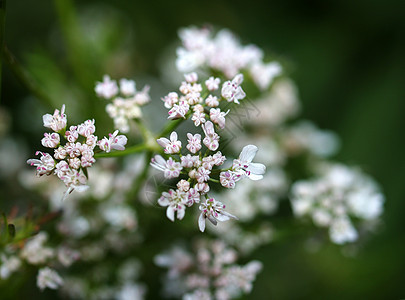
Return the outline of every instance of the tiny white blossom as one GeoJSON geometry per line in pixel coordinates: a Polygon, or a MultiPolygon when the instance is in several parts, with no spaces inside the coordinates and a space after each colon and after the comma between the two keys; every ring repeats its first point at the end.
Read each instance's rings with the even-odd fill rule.
{"type": "Polygon", "coordinates": [[[244,99],[246,95],[244,91],[242,89],[240,85],[243,81],[243,74],[239,74],[234,77],[232,81],[225,81],[222,87],[221,94],[228,102],[233,102],[237,104],[239,104],[239,100],[244,99]]]}
{"type": "Polygon", "coordinates": [[[201,135],[197,133],[198,134],[192,135],[191,133],[187,133],[188,141],[188,143],[186,147],[190,152],[194,154],[200,150],[202,146],[201,145],[201,135]]]}
{"type": "Polygon", "coordinates": [[[215,96],[210,95],[205,99],[205,104],[206,102],[207,106],[212,107],[217,107],[219,104],[218,98],[215,96]]]}
{"type": "Polygon", "coordinates": [[[202,128],[205,134],[205,138],[203,140],[204,145],[209,149],[212,151],[214,151],[218,149],[219,145],[219,135],[216,133],[215,132],[213,123],[211,121],[207,121],[206,123],[202,125],[202,128]]]}
{"type": "Polygon", "coordinates": [[[217,124],[222,129],[226,128],[225,127],[225,116],[228,114],[230,110],[229,109],[226,113],[221,111],[219,108],[211,108],[210,111],[210,117],[211,121],[217,124]]]}
{"type": "Polygon", "coordinates": [[[201,212],[198,222],[199,228],[201,232],[204,232],[205,228],[205,222],[207,218],[213,225],[217,225],[217,221],[223,222],[221,221],[226,221],[232,218],[237,219],[238,218],[224,211],[225,207],[221,202],[217,201],[213,198],[212,198],[205,200],[205,203],[202,203],[199,208],[201,212]]]}
{"type": "Polygon", "coordinates": [[[47,114],[43,115],[43,126],[51,129],[56,132],[60,131],[66,128],[67,122],[67,118],[64,112],[65,112],[65,105],[63,104],[60,113],[58,109],[55,109],[54,113],[53,115],[47,114]]]}
{"type": "Polygon", "coordinates": [[[198,81],[198,77],[197,73],[193,72],[186,74],[184,74],[185,80],[189,83],[194,83],[198,81]]]}
{"type": "Polygon", "coordinates": [[[211,76],[210,78],[205,81],[205,84],[209,91],[214,91],[218,89],[219,88],[220,80],[219,78],[215,78],[211,76]]]}
{"type": "Polygon", "coordinates": [[[55,162],[51,155],[50,154],[37,151],[35,155],[41,154],[40,160],[36,159],[28,159],[27,162],[29,164],[36,167],[37,172],[37,176],[48,175],[50,175],[55,167],[55,162]]]}
{"type": "Polygon", "coordinates": [[[98,96],[107,99],[109,99],[117,95],[119,90],[116,81],[111,79],[108,75],[104,75],[103,78],[103,82],[97,82],[96,84],[95,91],[98,96]]]}
{"type": "Polygon", "coordinates": [[[47,267],[40,269],[37,276],[37,285],[40,290],[44,290],[46,288],[54,289],[58,289],[63,283],[63,280],[56,271],[48,267],[47,267]]]}
{"type": "Polygon", "coordinates": [[[50,134],[48,133],[44,133],[44,137],[41,141],[41,143],[44,147],[51,148],[55,148],[59,145],[60,141],[60,137],[58,133],[55,132],[50,134]]]}
{"type": "Polygon", "coordinates": [[[258,150],[258,148],[254,145],[246,145],[242,150],[239,156],[239,158],[234,160],[233,163],[232,170],[238,174],[244,175],[248,177],[249,179],[254,180],[258,180],[262,179],[266,169],[265,165],[258,163],[253,163],[252,161],[258,150]]]}
{"type": "Polygon", "coordinates": [[[122,78],[124,79],[120,79],[120,92],[125,96],[129,97],[134,95],[136,91],[136,86],[135,81],[122,78]]]}
{"type": "Polygon", "coordinates": [[[185,205],[187,200],[186,197],[187,195],[183,192],[177,190],[175,191],[171,189],[170,188],[169,192],[163,192],[161,197],[158,200],[159,205],[166,207],[167,206],[166,214],[168,218],[172,221],[174,221],[175,217],[175,213],[177,212],[177,219],[182,220],[185,214],[186,205],[185,207],[185,205]]]}
{"type": "Polygon", "coordinates": [[[176,132],[174,131],[173,131],[170,136],[170,140],[164,137],[157,139],[157,143],[164,148],[164,152],[168,154],[172,154],[179,153],[181,149],[181,141],[178,140],[178,136],[176,132]]]}
{"type": "Polygon", "coordinates": [[[174,104],[178,103],[179,99],[178,94],[175,92],[170,92],[169,94],[161,99],[164,103],[164,106],[169,109],[173,107],[174,104]]]}

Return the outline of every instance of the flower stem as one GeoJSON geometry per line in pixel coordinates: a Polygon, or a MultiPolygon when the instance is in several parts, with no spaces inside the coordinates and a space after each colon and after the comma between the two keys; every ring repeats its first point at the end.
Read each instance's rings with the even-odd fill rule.
{"type": "Polygon", "coordinates": [[[5,42],[5,27],[6,7],[6,0],[0,0],[0,101],[1,103],[2,74],[2,68],[3,54],[3,50],[5,42]]]}
{"type": "Polygon", "coordinates": [[[93,156],[96,158],[109,157],[114,157],[125,156],[130,154],[137,153],[141,152],[145,150],[148,150],[148,146],[144,143],[143,143],[129,147],[122,151],[116,151],[108,153],[97,153],[93,156]]]}
{"type": "Polygon", "coordinates": [[[3,51],[4,59],[7,64],[10,68],[13,73],[18,79],[22,85],[26,87],[33,95],[44,103],[48,106],[52,107],[53,103],[49,96],[44,92],[26,69],[19,63],[15,57],[8,48],[4,45],[3,51]]]}
{"type": "Polygon", "coordinates": [[[170,133],[178,127],[185,119],[181,119],[183,118],[175,120],[174,121],[170,121],[165,128],[164,127],[162,131],[157,137],[157,138],[165,136],[170,133]]]}

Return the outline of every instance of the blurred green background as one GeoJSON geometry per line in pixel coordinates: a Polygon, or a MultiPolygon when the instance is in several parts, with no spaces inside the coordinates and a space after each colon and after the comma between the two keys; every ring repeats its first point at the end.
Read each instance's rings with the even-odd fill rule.
{"type": "MultiPolygon", "coordinates": [[[[258,276],[251,299],[405,299],[405,217],[405,161],[402,156],[404,151],[405,69],[405,5],[400,1],[348,1],[245,1],[107,1],[75,1],[76,9],[80,12],[93,11],[89,8],[98,8],[98,15],[86,14],[88,22],[93,17],[105,22],[105,30],[112,30],[107,44],[117,45],[115,58],[107,62],[101,60],[106,55],[101,47],[97,52],[83,54],[82,38],[91,43],[92,31],[77,30],[77,36],[64,32],[67,27],[74,32],[75,23],[69,23],[69,8],[64,0],[50,1],[19,0],[7,2],[6,43],[23,64],[27,64],[40,79],[42,71],[55,70],[55,75],[66,81],[66,92],[71,97],[85,97],[75,87],[87,88],[87,94],[91,95],[95,80],[100,80],[103,73],[110,70],[135,79],[158,76],[163,53],[177,38],[177,30],[182,26],[210,24],[230,29],[240,36],[244,43],[255,43],[286,63],[288,72],[298,86],[303,108],[302,117],[313,121],[321,127],[337,131],[343,145],[337,159],[345,163],[359,165],[380,183],[387,198],[381,231],[358,250],[357,257],[345,257],[336,246],[323,246],[316,254],[306,251],[302,237],[295,237],[283,243],[272,244],[256,252],[253,256],[265,262],[266,269],[258,276]],[[93,72],[81,75],[71,64],[88,64],[93,72]],[[58,11],[66,20],[58,19],[58,11]]],[[[29,136],[36,145],[39,136],[30,137],[30,125],[25,117],[30,112],[37,118],[41,111],[53,111],[50,107],[28,98],[29,93],[13,76],[7,66],[3,66],[3,84],[1,105],[11,110],[13,135],[25,139],[29,136]],[[30,101],[32,110],[21,112],[20,102],[30,101]]],[[[40,82],[53,99],[58,91],[48,82],[40,82]]],[[[86,112],[103,111],[104,107],[90,104],[86,112]]]]}

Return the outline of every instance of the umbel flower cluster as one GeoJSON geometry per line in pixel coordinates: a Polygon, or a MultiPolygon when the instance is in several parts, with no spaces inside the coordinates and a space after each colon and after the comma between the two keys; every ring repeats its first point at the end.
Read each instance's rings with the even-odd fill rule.
{"type": "Polygon", "coordinates": [[[142,114],[140,107],[150,102],[149,90],[150,86],[145,86],[141,91],[137,91],[135,81],[122,78],[119,82],[119,87],[116,81],[111,79],[108,75],[105,75],[102,82],[97,82],[95,89],[97,96],[109,100],[113,102],[106,105],[106,111],[110,117],[114,120],[114,127],[124,133],[128,133],[130,129],[130,120],[140,118],[142,114]]]}
{"type": "Polygon", "coordinates": [[[234,188],[237,181],[245,177],[255,180],[262,179],[265,172],[265,165],[251,162],[259,149],[255,145],[249,145],[244,147],[238,159],[233,160],[232,167],[218,169],[226,162],[226,157],[218,150],[220,146],[220,136],[217,129],[224,129],[226,122],[225,117],[229,111],[225,112],[221,111],[220,104],[230,102],[237,104],[246,96],[241,86],[243,75],[238,73],[231,81],[223,82],[220,97],[212,94],[220,88],[220,78],[209,77],[205,82],[205,87],[198,82],[198,76],[195,72],[185,75],[186,81],[183,81],[180,87],[181,96],[174,92],[170,93],[162,99],[166,107],[170,109],[168,119],[191,118],[194,123],[195,127],[201,127],[204,137],[199,133],[187,133],[187,142],[186,149],[182,149],[182,143],[178,138],[177,132],[173,131],[170,135],[170,139],[163,137],[158,139],[157,143],[162,146],[168,159],[164,159],[161,155],[157,155],[152,159],[151,166],[163,172],[166,179],[179,178],[176,188],[163,193],[158,201],[159,205],[167,207],[166,214],[169,219],[174,221],[176,215],[179,220],[183,219],[186,208],[198,204],[201,212],[198,222],[200,231],[204,231],[206,218],[215,225],[220,221],[225,221],[238,218],[225,211],[225,204],[209,196],[210,182],[219,183],[226,188],[234,188]],[[203,98],[202,94],[208,95],[203,98]]]}
{"type": "Polygon", "coordinates": [[[94,150],[96,146],[102,151],[109,153],[112,149],[119,150],[124,150],[128,139],[123,135],[118,135],[118,130],[101,140],[94,134],[96,130],[95,125],[95,120],[87,120],[83,123],[75,126],[71,126],[67,130],[67,117],[65,113],[65,104],[60,111],[56,109],[53,115],[47,113],[43,117],[43,126],[52,130],[52,133],[45,133],[41,143],[44,147],[53,149],[53,154],[37,151],[35,155],[40,155],[40,159],[29,159],[26,163],[36,167],[37,176],[49,175],[53,174],[63,181],[67,188],[62,199],[64,199],[74,190],[81,192],[87,189],[87,168],[91,167],[96,161],[94,157],[94,150]]]}
{"type": "Polygon", "coordinates": [[[356,169],[350,168],[340,164],[328,164],[321,167],[318,177],[311,180],[296,181],[292,187],[291,201],[294,214],[298,217],[310,216],[316,226],[329,228],[330,239],[337,244],[342,244],[355,241],[358,237],[358,233],[352,223],[351,218],[364,221],[376,221],[381,214],[383,207],[384,197],[380,192],[376,183],[370,178],[356,169]]]}
{"type": "Polygon", "coordinates": [[[252,261],[243,266],[235,264],[238,257],[237,252],[219,240],[215,240],[201,239],[194,242],[193,254],[180,246],[175,246],[170,250],[155,257],[155,263],[161,267],[168,268],[165,280],[165,294],[168,296],[179,296],[183,295],[183,299],[187,300],[214,299],[224,300],[237,298],[244,294],[250,293],[252,289],[252,283],[255,279],[257,274],[262,268],[262,264],[258,261],[252,261]]]}

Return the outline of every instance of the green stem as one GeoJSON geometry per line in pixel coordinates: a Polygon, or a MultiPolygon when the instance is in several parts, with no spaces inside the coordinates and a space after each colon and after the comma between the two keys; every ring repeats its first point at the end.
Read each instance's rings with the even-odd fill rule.
{"type": "Polygon", "coordinates": [[[2,79],[2,69],[3,53],[2,49],[4,48],[5,40],[5,29],[6,9],[6,0],[0,0],[0,103],[1,101],[2,79]]]}
{"type": "Polygon", "coordinates": [[[181,118],[182,119],[173,120],[175,121],[170,121],[168,124],[157,137],[163,137],[175,130],[185,119],[181,118]]]}
{"type": "Polygon", "coordinates": [[[55,6],[59,21],[66,45],[67,54],[74,73],[79,82],[84,89],[87,90],[92,87],[94,74],[89,60],[88,53],[90,49],[86,49],[86,38],[83,34],[79,24],[74,4],[72,0],[54,0],[55,6]]]}
{"type": "Polygon", "coordinates": [[[149,149],[147,145],[143,143],[141,144],[140,144],[129,147],[122,151],[118,151],[107,153],[98,153],[94,155],[95,158],[110,157],[115,157],[124,156],[135,153],[138,153],[149,149]]]}
{"type": "Polygon", "coordinates": [[[136,178],[136,181],[132,189],[128,192],[127,199],[130,199],[137,196],[145,181],[147,177],[149,169],[150,163],[153,153],[152,151],[147,151],[145,155],[144,162],[143,170],[142,170],[140,175],[136,178]]]}
{"type": "Polygon", "coordinates": [[[49,98],[48,94],[44,92],[26,69],[19,63],[15,57],[6,46],[3,49],[3,53],[5,61],[10,68],[14,75],[18,78],[22,85],[26,87],[33,95],[44,103],[48,106],[52,107],[54,102],[49,98]]]}

